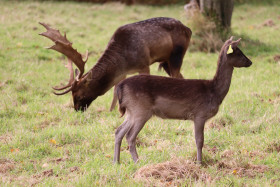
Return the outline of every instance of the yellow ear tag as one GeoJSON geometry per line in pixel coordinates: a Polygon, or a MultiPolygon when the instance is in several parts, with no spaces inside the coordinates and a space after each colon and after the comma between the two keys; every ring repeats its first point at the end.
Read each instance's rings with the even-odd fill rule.
{"type": "Polygon", "coordinates": [[[231,44],[228,49],[227,54],[229,54],[233,53],[233,50],[231,44]]]}

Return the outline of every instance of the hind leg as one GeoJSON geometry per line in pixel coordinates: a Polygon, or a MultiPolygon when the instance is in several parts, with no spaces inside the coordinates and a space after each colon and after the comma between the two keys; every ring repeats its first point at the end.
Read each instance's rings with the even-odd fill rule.
{"type": "Polygon", "coordinates": [[[130,127],[130,124],[128,120],[127,120],[125,121],[124,121],[122,125],[118,127],[115,133],[115,141],[114,158],[114,163],[118,162],[119,164],[120,158],[120,149],[122,141],[122,140],[124,136],[128,131],[130,127]]]}
{"type": "Polygon", "coordinates": [[[180,46],[175,46],[171,54],[169,59],[169,63],[170,73],[172,77],[179,78],[183,78],[183,76],[180,72],[181,66],[182,66],[183,58],[185,54],[186,51],[184,47],[180,46]]]}
{"type": "Polygon", "coordinates": [[[149,115],[144,115],[142,118],[135,121],[130,130],[127,132],[126,137],[129,146],[129,150],[134,162],[136,163],[137,162],[139,157],[138,156],[136,148],[136,138],[139,133],[144,126],[146,122],[150,119],[152,115],[151,115],[147,114],[149,115]]]}

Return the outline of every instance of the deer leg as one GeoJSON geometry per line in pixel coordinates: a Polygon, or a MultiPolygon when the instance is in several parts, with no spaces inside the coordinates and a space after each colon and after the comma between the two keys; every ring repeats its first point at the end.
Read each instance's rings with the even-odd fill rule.
{"type": "Polygon", "coordinates": [[[129,150],[134,162],[136,163],[137,162],[139,157],[138,156],[136,148],[136,138],[139,133],[144,126],[145,124],[151,116],[145,119],[147,120],[142,120],[135,122],[129,131],[127,132],[126,137],[129,146],[129,150]]]}
{"type": "Polygon", "coordinates": [[[148,66],[145,68],[140,70],[139,72],[140,76],[142,74],[150,75],[150,70],[148,66]]]}
{"type": "Polygon", "coordinates": [[[204,130],[205,120],[200,118],[198,118],[194,120],[195,136],[196,143],[197,149],[197,161],[200,165],[202,161],[202,150],[204,143],[204,130]]]}
{"type": "Polygon", "coordinates": [[[116,87],[117,86],[114,86],[114,90],[112,104],[111,102],[110,112],[115,108],[117,101],[116,87]]]}
{"type": "Polygon", "coordinates": [[[180,72],[181,67],[183,60],[184,55],[186,51],[183,46],[175,46],[170,56],[169,63],[170,73],[172,77],[179,78],[183,78],[183,76],[180,72]]]}
{"type": "Polygon", "coordinates": [[[169,63],[167,62],[161,62],[158,68],[158,70],[161,70],[162,67],[166,73],[170,76],[171,76],[170,68],[169,67],[169,63]]]}
{"type": "MultiPolygon", "coordinates": [[[[114,90],[112,104],[111,102],[110,112],[113,111],[114,107],[115,108],[117,101],[116,86],[114,86],[114,90]]],[[[118,83],[116,83],[116,85],[120,82],[126,78],[126,76],[122,77],[118,83]]]]}
{"type": "Polygon", "coordinates": [[[122,125],[118,127],[115,133],[115,141],[114,158],[114,163],[118,162],[119,164],[120,160],[120,149],[122,141],[122,140],[124,136],[128,131],[130,127],[130,125],[129,121],[124,121],[122,125]]]}

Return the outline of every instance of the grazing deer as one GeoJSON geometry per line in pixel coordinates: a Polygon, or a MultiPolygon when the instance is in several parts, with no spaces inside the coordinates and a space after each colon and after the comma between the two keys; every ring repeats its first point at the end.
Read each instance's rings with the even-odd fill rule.
{"type": "MultiPolygon", "coordinates": [[[[87,109],[93,100],[99,96],[104,94],[111,88],[125,78],[127,74],[135,73],[146,74],[150,74],[149,66],[155,62],[160,62],[160,66],[172,77],[183,78],[180,72],[182,61],[189,44],[192,32],[189,28],[183,25],[180,21],[170,18],[154,18],[126,25],[122,26],[116,30],[103,54],[99,59],[96,65],[87,73],[83,75],[85,64],[88,58],[88,52],[85,56],[85,60],[83,60],[82,55],[72,48],[72,43],[66,37],[66,35],[62,36],[59,31],[51,28],[47,24],[41,23],[48,31],[40,34],[52,40],[56,44],[49,48],[64,54],[68,59],[68,63],[66,67],[70,70],[70,78],[68,84],[60,88],[52,87],[56,90],[63,90],[69,88],[61,93],[53,92],[57,95],[62,95],[72,91],[75,110],[79,110],[83,111],[87,109]],[[74,76],[72,61],[78,67],[79,71],[76,71],[76,79],[74,76]]],[[[115,94],[110,110],[113,109],[117,101],[115,94]]]]}
{"type": "Polygon", "coordinates": [[[138,156],[135,145],[135,141],[138,134],[149,119],[154,115],[162,118],[188,120],[194,121],[195,137],[197,149],[197,160],[200,164],[202,160],[202,149],[204,141],[204,125],[207,120],[216,115],[220,105],[228,92],[230,85],[234,67],[249,67],[252,63],[242,52],[237,46],[241,39],[233,42],[232,37],[225,42],[220,52],[216,74],[212,80],[207,80],[181,79],[156,76],[141,75],[132,77],[125,80],[118,84],[116,90],[119,103],[119,110],[122,115],[126,114],[126,118],[122,125],[118,127],[115,133],[115,143],[114,162],[119,162],[120,158],[120,148],[122,140],[125,134],[128,142],[130,152],[134,161],[137,162],[138,156]]]}

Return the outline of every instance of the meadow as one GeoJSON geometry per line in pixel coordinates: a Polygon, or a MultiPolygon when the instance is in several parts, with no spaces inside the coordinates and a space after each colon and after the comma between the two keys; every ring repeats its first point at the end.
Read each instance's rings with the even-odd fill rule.
{"type": "MultiPolygon", "coordinates": [[[[45,30],[37,22],[45,22],[67,34],[68,38],[82,54],[88,49],[91,55],[86,65],[86,71],[92,68],[101,55],[114,31],[122,25],[150,18],[163,16],[176,18],[187,24],[182,5],[162,6],[147,6],[143,5],[127,6],[118,3],[98,4],[46,1],[41,2],[31,1],[10,1],[0,0],[0,180],[0,186],[34,185],[43,186],[180,186],[188,185],[209,186],[280,186],[280,20],[280,3],[276,1],[273,3],[235,4],[232,21],[232,35],[242,38],[240,49],[254,62],[250,68],[235,69],[230,89],[216,116],[207,122],[205,129],[205,143],[203,151],[203,166],[195,165],[196,151],[192,121],[166,120],[153,118],[148,122],[138,136],[137,142],[140,161],[135,165],[128,150],[126,140],[123,140],[120,164],[113,164],[114,142],[115,130],[123,121],[117,109],[109,113],[113,93],[112,89],[94,101],[86,112],[74,112],[71,94],[58,97],[52,93],[52,86],[68,82],[68,71],[63,65],[64,57],[56,52],[44,49],[53,43],[39,34],[45,30]]],[[[185,78],[198,79],[212,79],[216,71],[218,53],[206,53],[195,51],[191,46],[185,56],[181,71],[185,78]]],[[[151,74],[166,76],[166,74],[157,70],[158,64],[151,65],[151,74]]]]}

